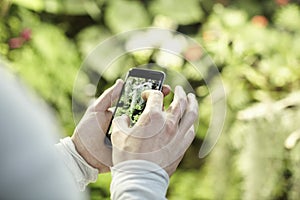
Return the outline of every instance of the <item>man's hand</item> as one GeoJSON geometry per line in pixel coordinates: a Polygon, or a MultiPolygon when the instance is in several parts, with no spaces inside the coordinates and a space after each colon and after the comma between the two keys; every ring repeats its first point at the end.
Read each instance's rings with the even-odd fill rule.
{"type": "Polygon", "coordinates": [[[113,132],[111,137],[113,146],[113,164],[115,165],[123,161],[130,160],[146,160],[157,164],[161,167],[165,169],[169,176],[175,171],[185,152],[193,140],[195,135],[193,125],[198,115],[198,104],[194,94],[190,94],[186,95],[182,87],[178,86],[175,89],[174,99],[169,108],[165,111],[162,110],[163,104],[163,95],[160,91],[150,90],[146,91],[142,94],[143,98],[147,100],[146,108],[140,117],[138,121],[133,127],[129,128],[129,120],[128,116],[124,115],[113,120],[113,132]]]}
{"type": "MultiPolygon", "coordinates": [[[[115,84],[110,88],[108,89],[89,107],[73,133],[72,140],[78,152],[85,160],[88,163],[95,168],[99,169],[99,173],[102,173],[110,171],[109,167],[112,166],[112,149],[104,143],[107,131],[113,114],[110,109],[114,102],[117,101],[121,92],[123,84],[123,80],[117,80],[115,84]]],[[[169,94],[170,90],[170,86],[164,85],[162,91],[162,93],[165,95],[169,94]]]]}
{"type": "Polygon", "coordinates": [[[112,166],[111,148],[104,144],[105,139],[105,135],[112,117],[112,113],[109,109],[112,105],[118,98],[121,92],[123,84],[123,80],[117,80],[115,84],[104,92],[91,106],[89,106],[86,112],[73,133],[72,140],[78,152],[90,165],[99,170],[99,173],[102,173],[110,171],[109,166],[112,166]]]}

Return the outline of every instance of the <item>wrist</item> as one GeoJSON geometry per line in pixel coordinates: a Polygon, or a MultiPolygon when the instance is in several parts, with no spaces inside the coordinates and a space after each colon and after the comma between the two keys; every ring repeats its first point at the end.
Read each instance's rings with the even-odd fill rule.
{"type": "Polygon", "coordinates": [[[97,169],[99,173],[104,173],[109,171],[109,170],[98,162],[89,152],[82,143],[80,139],[78,134],[74,133],[71,138],[72,141],[78,154],[92,167],[97,169]]]}

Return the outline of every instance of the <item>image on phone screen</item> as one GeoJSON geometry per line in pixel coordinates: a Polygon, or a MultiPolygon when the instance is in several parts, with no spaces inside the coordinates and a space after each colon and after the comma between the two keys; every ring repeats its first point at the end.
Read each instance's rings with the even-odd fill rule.
{"type": "MultiPolygon", "coordinates": [[[[134,126],[134,125],[138,120],[144,109],[146,105],[145,101],[141,95],[143,91],[151,89],[156,90],[161,90],[164,77],[164,73],[159,71],[146,70],[142,69],[132,69],[127,76],[127,77],[122,90],[121,95],[117,103],[113,118],[120,116],[124,114],[130,118],[130,127],[134,126]]],[[[109,129],[106,135],[110,139],[112,128],[110,123],[109,129]]]]}
{"type": "Polygon", "coordinates": [[[146,90],[151,89],[157,90],[161,89],[159,88],[161,84],[161,80],[156,80],[129,76],[127,80],[123,91],[122,92],[121,96],[116,108],[115,117],[125,114],[130,117],[130,126],[132,126],[137,122],[145,107],[146,103],[141,96],[141,93],[146,90]]]}

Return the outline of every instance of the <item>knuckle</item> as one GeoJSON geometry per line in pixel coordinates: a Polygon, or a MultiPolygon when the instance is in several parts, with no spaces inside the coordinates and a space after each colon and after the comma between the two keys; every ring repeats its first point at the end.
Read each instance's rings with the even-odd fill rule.
{"type": "Polygon", "coordinates": [[[165,126],[166,124],[166,128],[168,132],[173,132],[176,128],[177,126],[175,121],[171,120],[167,120],[165,126]]]}
{"type": "Polygon", "coordinates": [[[149,110],[148,109],[148,113],[151,118],[153,117],[154,118],[162,118],[162,114],[161,110],[154,108],[153,108],[149,110]]]}
{"type": "Polygon", "coordinates": [[[178,103],[179,102],[181,106],[186,107],[187,103],[187,99],[185,97],[181,97],[178,99],[178,103]]]}

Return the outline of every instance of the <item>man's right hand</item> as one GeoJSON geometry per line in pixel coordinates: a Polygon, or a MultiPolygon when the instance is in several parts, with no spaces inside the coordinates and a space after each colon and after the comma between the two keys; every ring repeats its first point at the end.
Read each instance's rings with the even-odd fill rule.
{"type": "Polygon", "coordinates": [[[198,116],[198,104],[194,94],[190,94],[186,95],[182,87],[178,86],[175,88],[174,99],[169,108],[165,111],[163,111],[163,96],[162,92],[154,90],[148,90],[142,93],[142,97],[148,101],[145,108],[137,123],[133,127],[129,128],[129,117],[124,115],[113,120],[112,142],[113,146],[113,165],[116,165],[121,162],[129,160],[146,160],[155,163],[166,170],[170,177],[176,169],[182,158],[185,152],[190,145],[194,138],[195,134],[193,125],[198,116]]]}

